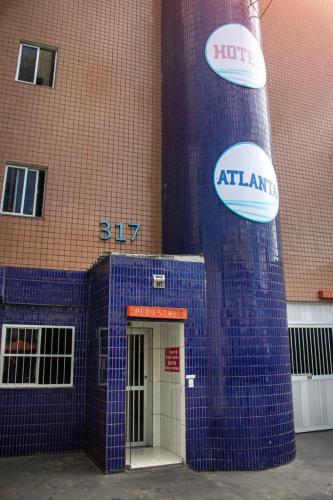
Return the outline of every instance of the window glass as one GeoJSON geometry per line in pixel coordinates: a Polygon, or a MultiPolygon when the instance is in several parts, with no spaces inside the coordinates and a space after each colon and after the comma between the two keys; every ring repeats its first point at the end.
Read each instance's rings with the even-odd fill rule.
{"type": "Polygon", "coordinates": [[[101,328],[99,331],[99,358],[98,362],[99,380],[99,385],[107,385],[107,378],[108,356],[108,328],[101,328]]]}
{"type": "Polygon", "coordinates": [[[36,186],[37,175],[37,171],[32,170],[28,170],[27,173],[25,193],[23,213],[27,215],[33,215],[34,211],[34,206],[36,186]]]}
{"type": "Polygon", "coordinates": [[[3,210],[7,212],[13,212],[14,210],[14,205],[15,189],[16,181],[17,169],[10,167],[8,167],[7,172],[7,179],[5,189],[3,205],[3,210]]]}
{"type": "Polygon", "coordinates": [[[22,44],[20,64],[18,76],[18,80],[27,82],[34,83],[35,70],[37,59],[38,48],[25,45],[22,44]]]}
{"type": "Polygon", "coordinates": [[[42,214],[43,197],[44,193],[45,176],[45,172],[41,170],[39,170],[38,183],[36,197],[37,197],[36,201],[35,216],[40,217],[42,214]]]}
{"type": "Polygon", "coordinates": [[[21,210],[22,196],[24,186],[24,182],[25,170],[13,167],[8,167],[7,171],[7,175],[5,191],[4,198],[3,210],[7,212],[16,212],[20,213],[21,210]]]}
{"type": "Polygon", "coordinates": [[[20,212],[21,210],[24,185],[25,170],[21,169],[15,169],[16,171],[15,181],[14,200],[14,211],[16,212],[20,212]]]}
{"type": "Polygon", "coordinates": [[[50,50],[44,49],[40,49],[40,53],[39,58],[37,75],[36,84],[39,85],[43,85],[52,87],[53,83],[54,68],[55,58],[55,52],[50,50]]]}
{"type": "Polygon", "coordinates": [[[14,383],[24,384],[35,383],[36,367],[37,339],[38,341],[38,330],[29,328],[28,329],[8,328],[6,334],[4,352],[9,355],[4,357],[4,364],[3,369],[2,382],[11,384],[14,383]]]}

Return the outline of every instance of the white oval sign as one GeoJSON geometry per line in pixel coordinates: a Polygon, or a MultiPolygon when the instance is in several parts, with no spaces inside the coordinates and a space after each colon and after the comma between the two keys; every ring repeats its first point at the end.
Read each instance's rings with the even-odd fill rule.
{"type": "Polygon", "coordinates": [[[229,147],[220,157],[216,165],[214,173],[214,184],[218,195],[224,204],[232,211],[238,215],[249,220],[257,222],[266,223],[274,220],[278,212],[279,206],[279,195],[276,174],[270,158],[261,147],[254,143],[246,142],[242,142],[229,147]]]}
{"type": "Polygon", "coordinates": [[[265,86],[266,82],[266,68],[263,54],[259,43],[253,34],[245,27],[239,24],[227,24],[215,30],[210,36],[206,44],[205,54],[207,62],[214,72],[224,79],[239,85],[251,88],[261,88],[265,86]]]}

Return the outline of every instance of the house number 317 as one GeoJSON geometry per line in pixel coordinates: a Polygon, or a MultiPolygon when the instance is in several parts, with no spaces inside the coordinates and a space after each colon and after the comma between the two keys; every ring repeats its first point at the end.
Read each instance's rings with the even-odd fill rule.
{"type": "Polygon", "coordinates": [[[114,235],[115,242],[121,242],[123,243],[127,241],[124,236],[125,228],[129,228],[130,233],[130,241],[135,241],[137,237],[139,231],[141,227],[141,223],[130,223],[126,224],[122,223],[117,223],[113,225],[108,220],[102,219],[104,220],[100,220],[99,227],[100,232],[98,237],[102,240],[108,240],[114,235]]]}

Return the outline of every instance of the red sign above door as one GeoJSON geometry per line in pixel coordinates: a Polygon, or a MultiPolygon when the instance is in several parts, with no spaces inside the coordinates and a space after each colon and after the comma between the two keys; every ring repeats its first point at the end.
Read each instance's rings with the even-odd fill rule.
{"type": "Polygon", "coordinates": [[[148,306],[127,306],[127,316],[130,317],[151,318],[158,319],[181,320],[184,320],[188,318],[188,310],[180,308],[152,307],[148,306]]]}
{"type": "Polygon", "coordinates": [[[165,371],[168,372],[179,372],[180,370],[180,364],[179,347],[172,347],[168,348],[165,348],[165,371]]]}

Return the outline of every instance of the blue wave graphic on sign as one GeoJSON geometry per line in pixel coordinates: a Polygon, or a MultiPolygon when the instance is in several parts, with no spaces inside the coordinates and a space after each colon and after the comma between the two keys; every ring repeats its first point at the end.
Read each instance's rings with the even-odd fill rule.
{"type": "Polygon", "coordinates": [[[251,217],[252,220],[253,216],[259,222],[268,222],[273,218],[268,216],[267,215],[267,209],[274,208],[274,203],[264,202],[244,202],[228,200],[224,200],[224,202],[229,209],[246,218],[251,217]]]}

